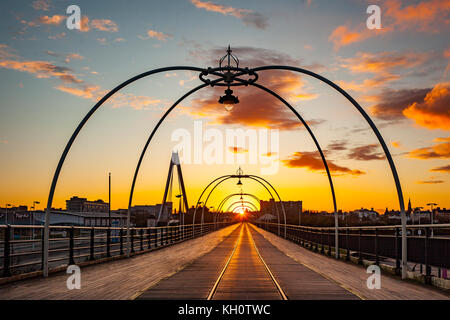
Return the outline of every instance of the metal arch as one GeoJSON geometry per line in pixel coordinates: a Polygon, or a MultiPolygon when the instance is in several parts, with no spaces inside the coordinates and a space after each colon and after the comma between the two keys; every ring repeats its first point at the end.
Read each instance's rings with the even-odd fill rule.
{"type": "MultiPolygon", "coordinates": [[[[43,276],[48,278],[49,236],[49,222],[53,199],[57,183],[63,164],[72,145],[79,133],[89,119],[100,107],[105,102],[113,95],[120,90],[130,84],[142,78],[155,74],[163,72],[184,70],[187,71],[196,71],[205,74],[212,74],[220,76],[218,77],[224,76],[216,72],[227,69],[228,70],[239,71],[234,75],[237,76],[254,73],[247,68],[240,68],[236,67],[228,68],[207,68],[209,69],[189,66],[170,66],[172,67],[157,68],[137,75],[123,82],[111,90],[96,103],[84,117],[72,134],[63,151],[53,176],[51,185],[47,202],[47,206],[45,214],[44,233],[43,258],[43,276]]],[[[219,82],[224,80],[224,77],[212,81],[208,80],[205,84],[213,86],[215,82],[219,82]]],[[[129,236],[127,233],[127,240],[129,243],[129,236]]]]}
{"type": "Polygon", "coordinates": [[[343,89],[333,82],[322,76],[311,71],[305,69],[289,66],[273,65],[275,66],[266,66],[254,68],[251,71],[278,70],[287,70],[309,75],[329,85],[343,95],[360,113],[367,122],[376,136],[379,142],[382,147],[389,164],[394,180],[396,188],[398,200],[401,212],[402,228],[402,280],[407,277],[406,270],[407,272],[407,249],[406,226],[406,219],[403,194],[401,185],[393,159],[387,146],[380,132],[370,117],[358,103],[343,89]]]}
{"type": "MultiPolygon", "coordinates": [[[[48,276],[48,263],[49,219],[54,193],[61,169],[68,152],[76,137],[84,125],[98,108],[116,92],[122,88],[135,81],[144,77],[161,72],[176,70],[186,70],[197,71],[208,74],[214,74],[212,71],[220,70],[222,68],[209,68],[206,70],[202,68],[192,67],[166,67],[145,72],[132,78],[127,80],[109,92],[93,107],[83,119],[75,130],[67,144],[59,161],[52,182],[47,203],[44,237],[44,253],[43,272],[45,277],[48,276]]],[[[299,68],[287,66],[265,66],[252,69],[249,73],[249,69],[235,68],[231,69],[241,71],[241,74],[235,74],[236,78],[238,75],[254,73],[255,71],[274,70],[287,70],[307,74],[320,80],[326,83],[335,89],[343,95],[353,104],[366,120],[377,137],[382,146],[389,163],[395,181],[402,217],[402,278],[406,277],[406,223],[403,196],[401,186],[395,166],[391,155],[380,133],[371,119],[358,103],[347,93],[337,85],[331,81],[313,72],[299,68]]],[[[252,84],[250,81],[246,84],[252,84]]],[[[210,84],[209,80],[206,84],[210,84]]]]}
{"type": "MultiPolygon", "coordinates": [[[[328,165],[322,150],[315,136],[305,120],[301,116],[287,101],[271,90],[261,85],[254,83],[254,81],[248,81],[237,78],[238,73],[234,79],[242,85],[252,85],[273,95],[286,105],[297,117],[305,127],[313,140],[320,154],[326,170],[332,194],[333,203],[335,215],[335,225],[337,229],[337,207],[335,194],[331,176],[328,165]]],[[[214,70],[216,69],[209,69],[205,71],[200,72],[200,79],[204,82],[205,86],[208,85],[214,86],[218,82],[222,81],[224,78],[220,78],[213,81],[209,80],[207,81],[201,77],[205,73],[211,74],[217,76],[222,76],[214,70]]],[[[196,204],[196,207],[194,211],[193,224],[195,224],[196,211],[197,211],[200,200],[206,190],[212,183],[221,178],[219,177],[208,185],[202,192],[196,204]]],[[[269,184],[276,193],[281,205],[283,211],[285,228],[284,232],[286,237],[286,215],[284,206],[281,199],[273,186],[269,184]]],[[[161,123],[158,124],[153,131],[145,147],[141,154],[140,161],[141,162],[151,138],[161,123]]],[[[132,190],[130,195],[129,208],[131,207],[131,200],[134,189],[134,185],[139,169],[138,167],[134,177],[132,190]]],[[[250,75],[258,75],[252,70],[236,68],[243,73],[247,72],[250,75]]],[[[168,110],[164,116],[165,117],[175,108],[176,104],[168,110]]],[[[278,206],[276,206],[278,221],[279,223],[279,217],[278,206]]],[[[335,232],[337,240],[335,240],[338,247],[338,237],[337,232],[335,232]]],[[[203,205],[202,214],[202,220],[203,222],[204,211],[204,207],[203,205]]],[[[128,235],[127,237],[127,243],[129,243],[128,235]]],[[[261,179],[264,180],[267,184],[267,180],[261,179]]]]}
{"type": "MultiPolygon", "coordinates": [[[[164,114],[153,129],[145,144],[138,161],[133,178],[130,192],[129,199],[127,214],[127,255],[131,254],[130,253],[129,229],[130,221],[130,214],[135,185],[140,168],[143,159],[149,145],[152,139],[159,127],[172,110],[180,103],[189,96],[199,90],[209,85],[207,84],[201,84],[188,92],[178,99],[164,114]]],[[[217,82],[221,80],[218,79],[212,82],[217,82]]]]}
{"type": "Polygon", "coordinates": [[[237,209],[242,208],[246,210],[248,212],[254,213],[253,209],[245,205],[243,207],[241,206],[237,206],[231,211],[234,215],[237,211],[237,209]]]}
{"type": "MultiPolygon", "coordinates": [[[[327,174],[332,195],[333,204],[334,212],[337,212],[337,204],[334,187],[331,175],[326,159],[318,141],[307,123],[299,113],[298,113],[296,109],[291,106],[288,102],[276,93],[268,88],[264,86],[254,83],[249,84],[267,92],[275,97],[283,103],[294,113],[304,126],[307,130],[320,154],[323,163],[327,174]]],[[[240,81],[239,79],[236,80],[240,81]]]]}
{"type": "Polygon", "coordinates": [[[259,204],[261,200],[252,194],[246,193],[235,193],[227,196],[222,200],[218,207],[216,211],[216,216],[215,214],[214,222],[218,221],[217,220],[218,215],[221,213],[221,209],[224,204],[225,204],[227,200],[234,196],[238,195],[242,195],[249,196],[256,200],[259,204]]]}
{"type": "MultiPolygon", "coordinates": [[[[202,217],[201,221],[203,221],[204,211],[204,209],[206,205],[208,199],[211,194],[218,185],[227,180],[233,178],[241,177],[241,178],[245,177],[249,178],[250,177],[243,175],[244,176],[231,175],[227,175],[215,179],[214,181],[208,184],[208,185],[202,192],[197,202],[197,205],[194,211],[193,220],[193,224],[195,227],[195,219],[198,206],[202,197],[204,193],[211,184],[215,181],[219,180],[221,178],[225,177],[225,178],[217,183],[212,189],[209,193],[206,199],[202,209],[202,217]]],[[[268,189],[266,185],[260,181],[254,178],[250,178],[256,181],[262,185],[268,192],[271,197],[272,199],[273,197],[272,192],[268,189]]],[[[278,208],[276,207],[278,222],[279,224],[279,215],[278,208]]]]}
{"type": "MultiPolygon", "coordinates": [[[[270,194],[271,198],[273,198],[273,194],[271,192],[262,182],[257,180],[258,179],[248,177],[248,175],[229,175],[228,177],[224,179],[219,182],[212,188],[207,197],[205,201],[204,205],[202,209],[201,223],[203,226],[204,211],[207,202],[210,196],[216,187],[223,182],[229,179],[234,178],[239,178],[237,177],[245,178],[249,178],[256,181],[262,185],[268,192],[270,194]]],[[[276,207],[278,222],[279,225],[279,221],[280,223],[278,208],[276,207]]],[[[196,209],[194,212],[194,216],[193,223],[195,223],[196,209]]]]}
{"type": "MultiPolygon", "coordinates": [[[[273,186],[273,185],[263,178],[255,175],[250,175],[248,176],[263,180],[266,183],[273,189],[278,198],[280,202],[281,207],[283,212],[284,218],[284,233],[285,239],[287,234],[286,226],[287,222],[286,221],[286,214],[283,202],[282,202],[281,198],[276,190],[273,186]]],[[[276,201],[275,203],[275,207],[277,208],[276,201]]],[[[278,209],[277,210],[278,212],[278,209]]]]}
{"type": "MultiPolygon", "coordinates": [[[[202,209],[202,215],[201,222],[203,225],[204,210],[206,206],[206,204],[210,196],[216,187],[220,184],[226,180],[233,178],[248,178],[253,180],[261,184],[269,193],[272,199],[274,198],[272,193],[266,185],[259,180],[255,178],[248,175],[229,175],[228,177],[224,179],[219,182],[212,188],[207,197],[205,201],[204,205],[202,209]]],[[[280,235],[280,216],[278,208],[278,206],[275,206],[276,212],[277,212],[278,228],[278,232],[280,235]]],[[[195,223],[195,221],[196,209],[194,212],[194,218],[193,223],[195,223]]],[[[281,203],[281,199],[278,195],[278,197],[281,203]]],[[[286,226],[285,228],[285,234],[286,232],[286,226]]]]}
{"type": "Polygon", "coordinates": [[[43,273],[44,277],[48,277],[49,231],[49,222],[53,199],[59,175],[67,155],[72,145],[79,133],[86,123],[95,112],[105,102],[114,94],[124,87],[138,80],[147,76],[163,72],[179,70],[194,71],[202,72],[206,69],[186,66],[174,66],[172,67],[167,67],[155,69],[142,73],[123,82],[110,91],[100,100],[95,104],[78,125],[66,145],[60,158],[52,180],[48,198],[45,216],[43,260],[43,273]]]}
{"type": "Polygon", "coordinates": [[[230,208],[237,204],[244,204],[252,206],[255,211],[258,211],[257,207],[252,203],[248,201],[237,201],[228,206],[227,210],[224,212],[229,212],[230,208]]]}
{"type": "Polygon", "coordinates": [[[220,212],[220,210],[225,203],[227,201],[232,197],[239,195],[245,196],[249,196],[256,200],[259,204],[261,200],[252,194],[246,193],[235,193],[227,196],[221,201],[217,209],[217,212],[220,212]]]}

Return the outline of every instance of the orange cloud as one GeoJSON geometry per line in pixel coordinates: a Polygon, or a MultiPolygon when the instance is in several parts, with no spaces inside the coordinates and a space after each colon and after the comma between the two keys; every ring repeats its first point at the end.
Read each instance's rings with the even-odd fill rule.
{"type": "Polygon", "coordinates": [[[275,152],[268,152],[264,154],[262,154],[262,156],[269,157],[275,156],[279,153],[275,152]]]}
{"type": "MultiPolygon", "coordinates": [[[[4,59],[6,57],[19,59],[21,58],[11,53],[9,47],[5,45],[0,45],[0,68],[4,68],[32,74],[37,78],[56,78],[64,84],[57,85],[54,89],[79,97],[96,101],[103,97],[108,91],[102,90],[99,86],[91,85],[76,77],[70,68],[58,66],[46,61],[22,61],[18,60],[4,59]]],[[[131,94],[118,92],[108,100],[114,108],[128,106],[138,110],[144,109],[149,106],[161,103],[161,100],[152,98],[147,96],[138,96],[131,94]]],[[[62,56],[65,60],[69,59],[84,59],[81,55],[75,53],[66,55],[57,53],[48,50],[47,53],[53,56],[62,56]]]]}
{"type": "Polygon", "coordinates": [[[445,165],[447,166],[443,166],[430,169],[431,172],[435,172],[450,173],[450,165],[445,165]]]}
{"type": "Polygon", "coordinates": [[[424,89],[403,89],[399,90],[385,89],[377,96],[370,97],[370,101],[376,101],[377,103],[369,108],[370,113],[374,116],[381,119],[386,120],[399,120],[404,119],[403,109],[404,111],[408,106],[416,101],[422,101],[425,97],[427,93],[431,90],[429,87],[424,89]]]}
{"type": "Polygon", "coordinates": [[[440,184],[446,182],[442,180],[425,180],[423,181],[417,181],[418,184],[440,184]]]}
{"type": "Polygon", "coordinates": [[[340,66],[349,70],[354,73],[365,73],[384,74],[388,74],[393,70],[400,68],[413,68],[423,63],[427,58],[429,54],[410,52],[402,53],[385,51],[385,52],[374,53],[364,52],[359,52],[355,57],[343,59],[341,61],[340,66]]]}
{"type": "Polygon", "coordinates": [[[408,153],[408,156],[412,158],[423,159],[446,159],[450,158],[450,137],[445,138],[438,138],[433,141],[437,142],[441,142],[430,147],[421,148],[413,150],[408,153]]]}
{"type": "Polygon", "coordinates": [[[90,31],[89,20],[88,16],[82,16],[80,23],[80,30],[78,30],[82,32],[86,32],[90,31]]]}
{"type": "MultiPolygon", "coordinates": [[[[259,89],[250,86],[234,88],[234,95],[240,96],[240,102],[230,112],[226,112],[223,106],[218,103],[219,96],[224,94],[224,87],[214,87],[200,98],[194,99],[191,103],[191,108],[188,112],[194,116],[207,117],[214,119],[217,124],[237,124],[256,127],[274,128],[287,130],[298,129],[302,127],[300,122],[292,112],[285,105],[269,94],[259,89]]],[[[259,72],[259,83],[278,93],[295,107],[295,102],[313,99],[319,96],[307,90],[307,84],[300,75],[289,72],[277,70],[259,72]]],[[[237,47],[232,50],[238,54],[241,61],[245,61],[246,66],[275,65],[297,65],[301,63],[285,54],[271,50],[248,47],[237,47]]],[[[192,52],[192,56],[197,56],[202,59],[223,55],[223,49],[209,50],[208,54],[192,52]]],[[[324,121],[319,119],[308,120],[309,125],[318,125],[324,121]]]]}
{"type": "Polygon", "coordinates": [[[371,145],[366,145],[358,147],[353,148],[348,155],[349,159],[366,161],[373,160],[381,160],[385,159],[385,158],[384,154],[378,151],[380,147],[379,146],[378,144],[369,144],[371,145]]]}
{"type": "Polygon", "coordinates": [[[233,153],[238,154],[247,153],[248,151],[247,149],[240,147],[228,147],[228,150],[233,153]]]}
{"type": "Polygon", "coordinates": [[[336,50],[354,43],[360,42],[373,37],[399,30],[412,30],[422,32],[430,32],[435,33],[443,31],[448,24],[448,14],[450,11],[450,0],[436,0],[422,1],[416,4],[408,4],[402,7],[402,1],[398,0],[386,0],[379,3],[381,8],[383,25],[381,29],[368,30],[365,24],[361,24],[353,29],[348,26],[344,25],[339,26],[333,30],[329,37],[329,41],[333,43],[336,50]]]}
{"type": "MultiPolygon", "coordinates": [[[[320,156],[318,152],[295,152],[287,159],[281,160],[283,164],[287,167],[292,168],[305,168],[311,171],[317,171],[325,173],[325,169],[322,161],[320,156]]],[[[331,160],[327,160],[328,167],[332,173],[340,175],[350,174],[355,176],[365,174],[365,172],[358,170],[352,170],[346,167],[340,166],[336,164],[331,160]]]]}
{"type": "Polygon", "coordinates": [[[47,49],[46,53],[51,56],[63,58],[64,62],[68,63],[72,60],[83,60],[84,58],[83,56],[77,53],[65,54],[58,53],[48,50],[47,49]]]}
{"type": "Polygon", "coordinates": [[[81,89],[77,88],[69,87],[61,85],[60,85],[56,87],[54,87],[58,90],[83,98],[88,99],[97,100],[100,98],[98,94],[98,90],[101,89],[97,86],[85,86],[87,87],[81,89]]]}
{"type": "Polygon", "coordinates": [[[401,146],[400,142],[398,141],[394,141],[391,143],[394,148],[400,148],[401,146]]]}
{"type": "Polygon", "coordinates": [[[191,0],[191,3],[195,5],[198,8],[203,9],[207,11],[220,13],[224,15],[228,15],[233,16],[242,20],[245,25],[250,25],[260,29],[265,29],[268,24],[268,18],[260,13],[254,12],[252,10],[244,9],[234,8],[230,6],[225,6],[217,4],[210,2],[205,2],[198,0],[191,0]]]}
{"type": "Polygon", "coordinates": [[[334,44],[334,49],[338,51],[341,47],[349,45],[349,44],[362,41],[371,36],[371,35],[368,29],[361,29],[361,31],[352,31],[346,26],[342,25],[335,28],[329,37],[328,40],[334,44]]]}
{"type": "Polygon", "coordinates": [[[407,53],[389,52],[382,52],[376,53],[360,52],[351,58],[340,59],[340,67],[348,70],[354,73],[371,73],[375,75],[373,78],[367,79],[360,83],[354,82],[338,81],[338,84],[346,90],[351,90],[359,92],[364,92],[374,88],[382,86],[389,82],[399,79],[399,75],[392,73],[398,70],[408,68],[413,68],[425,62],[429,55],[425,53],[405,52],[407,53]]]}
{"type": "Polygon", "coordinates": [[[155,38],[160,41],[166,41],[169,39],[173,38],[173,36],[169,34],[165,34],[165,33],[153,30],[148,30],[147,33],[147,37],[140,36],[138,37],[144,40],[151,38],[155,38]]]}
{"type": "Polygon", "coordinates": [[[402,1],[398,0],[387,0],[383,6],[383,14],[387,17],[393,19],[392,24],[398,29],[406,30],[410,28],[418,31],[431,32],[437,32],[441,31],[440,26],[448,24],[448,14],[450,11],[450,0],[436,0],[422,1],[416,4],[412,4],[402,7],[402,1]]]}
{"type": "Polygon", "coordinates": [[[57,77],[66,82],[74,83],[78,83],[83,82],[71,73],[71,69],[65,67],[61,67],[45,61],[23,61],[9,60],[0,61],[0,67],[19,71],[23,72],[27,72],[33,74],[38,78],[44,78],[57,77]]]}
{"type": "Polygon", "coordinates": [[[66,16],[62,15],[54,15],[52,16],[45,16],[39,17],[37,21],[40,23],[50,25],[60,25],[62,21],[66,19],[66,16]]]}
{"type": "Polygon", "coordinates": [[[64,32],[57,34],[53,36],[48,36],[49,39],[55,40],[64,38],[66,35],[66,33],[64,32]]]}
{"type": "Polygon", "coordinates": [[[107,19],[94,19],[93,21],[92,19],[91,25],[93,28],[101,31],[112,32],[116,32],[119,30],[118,26],[114,21],[107,19]]]}
{"type": "Polygon", "coordinates": [[[33,1],[32,6],[35,10],[49,11],[50,7],[50,0],[35,0],[37,1],[33,1]]]}
{"type": "Polygon", "coordinates": [[[423,101],[424,102],[414,102],[402,111],[406,117],[414,120],[417,125],[432,129],[437,129],[450,130],[450,83],[439,83],[431,91],[427,93],[423,101]]]}

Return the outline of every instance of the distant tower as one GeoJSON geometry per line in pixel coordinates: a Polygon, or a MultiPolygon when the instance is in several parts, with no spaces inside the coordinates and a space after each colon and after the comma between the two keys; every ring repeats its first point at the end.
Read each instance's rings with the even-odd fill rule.
{"type": "Polygon", "coordinates": [[[410,197],[408,203],[408,208],[407,213],[410,214],[412,213],[412,209],[410,197]]]}
{"type": "MultiPolygon", "coordinates": [[[[165,214],[164,207],[165,207],[169,190],[169,188],[171,193],[173,177],[173,167],[176,166],[177,170],[178,180],[180,188],[182,200],[186,211],[189,207],[188,206],[185,188],[181,167],[178,152],[172,152],[171,160],[170,162],[168,176],[167,180],[163,199],[158,216],[156,223],[157,227],[160,221],[169,222],[170,212],[168,217],[164,217],[164,212],[165,214]]],[[[182,209],[180,204],[180,209],[178,213],[181,215],[182,209]]]]}

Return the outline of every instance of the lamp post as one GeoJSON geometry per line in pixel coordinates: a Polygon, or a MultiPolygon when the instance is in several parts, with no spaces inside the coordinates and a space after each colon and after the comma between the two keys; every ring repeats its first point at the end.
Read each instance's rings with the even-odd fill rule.
{"type": "Polygon", "coordinates": [[[109,185],[108,183],[109,187],[109,192],[108,209],[108,216],[109,222],[109,226],[110,228],[112,224],[111,221],[111,174],[109,171],[109,180],[108,178],[109,185]]]}
{"type": "Polygon", "coordinates": [[[8,207],[12,207],[12,205],[10,204],[6,204],[6,208],[5,219],[5,225],[9,224],[8,223],[8,207]]]}
{"type": "MultiPolygon", "coordinates": [[[[34,212],[36,209],[36,204],[40,204],[40,202],[38,201],[33,201],[33,205],[32,207],[34,212]]],[[[30,226],[33,225],[33,214],[30,210],[30,226]]],[[[33,240],[34,240],[34,229],[32,226],[31,231],[31,240],[33,240]]],[[[35,249],[35,245],[34,241],[32,243],[32,247],[33,251],[35,249]]]]}
{"type": "MultiPolygon", "coordinates": [[[[434,222],[434,217],[433,206],[435,206],[438,204],[436,203],[428,203],[427,206],[430,206],[430,221],[432,226],[434,222]]],[[[431,228],[431,238],[434,235],[433,230],[433,228],[431,228]]]]}

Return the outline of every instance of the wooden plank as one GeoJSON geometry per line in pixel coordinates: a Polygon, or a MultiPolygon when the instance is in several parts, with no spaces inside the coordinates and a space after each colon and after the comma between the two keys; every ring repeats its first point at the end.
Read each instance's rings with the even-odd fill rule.
{"type": "Polygon", "coordinates": [[[214,300],[226,300],[230,299],[237,300],[280,300],[281,297],[274,283],[270,277],[265,267],[259,257],[250,239],[247,224],[245,224],[245,230],[234,255],[213,297],[214,300]]]}
{"type": "Polygon", "coordinates": [[[209,293],[233,249],[242,227],[238,227],[222,242],[213,250],[199,258],[179,272],[161,281],[148,289],[136,298],[148,300],[159,299],[163,300],[168,299],[187,299],[191,300],[200,299],[206,299],[209,293]]]}
{"type": "Polygon", "coordinates": [[[253,239],[261,255],[285,293],[290,300],[327,300],[331,299],[338,300],[360,300],[357,296],[340,286],[336,283],[307,268],[286,255],[281,251],[275,247],[261,235],[250,227],[253,239]]]}

